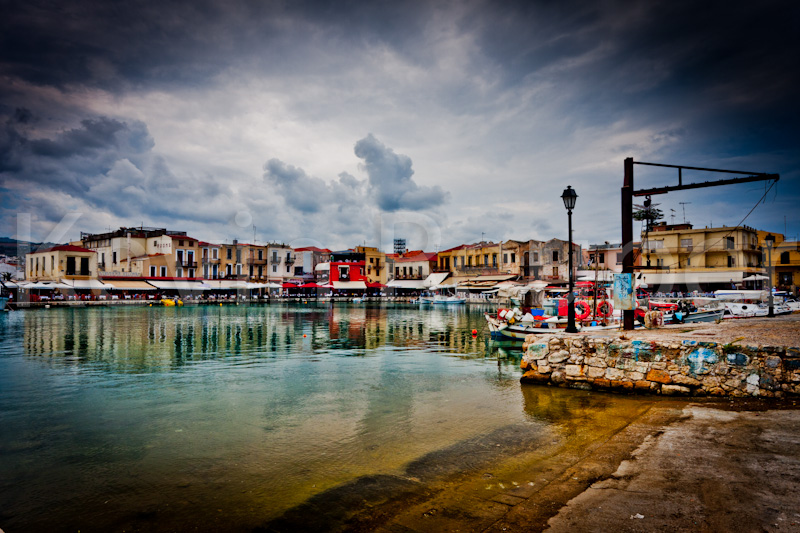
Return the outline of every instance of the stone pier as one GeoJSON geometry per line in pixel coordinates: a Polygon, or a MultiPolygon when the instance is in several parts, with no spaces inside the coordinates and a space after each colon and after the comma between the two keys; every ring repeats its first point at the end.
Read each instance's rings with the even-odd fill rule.
{"type": "Polygon", "coordinates": [[[635,331],[603,336],[583,334],[530,335],[523,346],[524,355],[521,364],[523,371],[522,382],[553,385],[578,389],[666,395],[743,397],[750,396],[778,398],[790,395],[800,395],[800,348],[782,345],[751,344],[746,341],[746,335],[727,342],[713,340],[679,339],[665,331],[663,336],[651,333],[640,339],[635,331]]]}

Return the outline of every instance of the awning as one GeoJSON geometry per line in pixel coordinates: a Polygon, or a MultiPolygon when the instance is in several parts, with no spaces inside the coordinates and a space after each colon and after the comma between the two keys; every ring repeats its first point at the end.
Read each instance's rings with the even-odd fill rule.
{"type": "Polygon", "coordinates": [[[426,288],[425,280],[390,280],[386,286],[390,288],[397,288],[406,289],[421,290],[426,288]]]}
{"type": "Polygon", "coordinates": [[[664,285],[692,284],[695,283],[741,283],[744,277],[744,273],[740,271],[723,271],[721,272],[685,272],[655,273],[641,272],[641,278],[638,280],[651,286],[664,285]]]}
{"type": "Polygon", "coordinates": [[[362,281],[349,281],[345,282],[339,281],[333,281],[333,288],[339,290],[366,290],[366,284],[362,281]]]}
{"type": "Polygon", "coordinates": [[[204,280],[200,285],[200,290],[230,290],[247,289],[249,283],[241,280],[204,280]]]}
{"type": "Polygon", "coordinates": [[[314,270],[317,271],[329,271],[330,269],[330,265],[329,261],[324,263],[320,263],[316,265],[314,270]]]}
{"type": "Polygon", "coordinates": [[[107,280],[103,282],[109,286],[110,290],[121,290],[144,291],[149,291],[156,290],[156,288],[144,281],[130,280],[107,280]]]}
{"type": "Polygon", "coordinates": [[[148,283],[161,290],[194,290],[199,291],[204,290],[203,284],[201,282],[180,280],[148,280],[148,283]]]}
{"type": "Polygon", "coordinates": [[[69,289],[73,286],[61,283],[51,282],[47,282],[37,281],[39,282],[25,283],[21,282],[18,284],[18,288],[26,290],[42,290],[65,289],[69,289]]]}
{"type": "Polygon", "coordinates": [[[440,285],[449,275],[449,271],[444,273],[430,273],[424,281],[424,287],[431,287],[436,285],[440,285]]]}
{"type": "Polygon", "coordinates": [[[108,290],[112,288],[96,279],[87,279],[83,280],[77,279],[62,279],[61,283],[68,286],[73,289],[100,290],[108,290]]]}

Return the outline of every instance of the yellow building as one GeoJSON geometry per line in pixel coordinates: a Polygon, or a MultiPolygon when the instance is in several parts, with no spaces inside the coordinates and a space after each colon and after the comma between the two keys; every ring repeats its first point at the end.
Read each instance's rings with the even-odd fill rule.
{"type": "Polygon", "coordinates": [[[388,281],[389,275],[386,265],[386,254],[373,247],[359,246],[354,249],[356,253],[364,254],[365,260],[365,273],[368,279],[372,283],[379,283],[385,286],[388,281]]]}
{"type": "Polygon", "coordinates": [[[42,251],[26,254],[26,279],[30,281],[47,281],[58,282],[62,280],[85,280],[96,279],[98,274],[97,253],[92,250],[70,244],[56,246],[42,251]]]}
{"type": "Polygon", "coordinates": [[[756,229],[745,227],[693,228],[691,224],[668,225],[663,223],[655,226],[649,233],[642,235],[642,268],[640,280],[646,283],[651,289],[666,292],[679,291],[684,292],[696,290],[707,291],[732,288],[743,283],[744,278],[765,272],[756,229]]]}
{"type": "Polygon", "coordinates": [[[797,296],[800,285],[800,241],[786,241],[784,235],[776,233],[771,235],[775,238],[771,253],[768,252],[765,237],[770,233],[763,231],[758,231],[758,238],[764,254],[765,264],[768,264],[768,259],[771,254],[772,276],[769,285],[783,291],[788,291],[797,296]]]}

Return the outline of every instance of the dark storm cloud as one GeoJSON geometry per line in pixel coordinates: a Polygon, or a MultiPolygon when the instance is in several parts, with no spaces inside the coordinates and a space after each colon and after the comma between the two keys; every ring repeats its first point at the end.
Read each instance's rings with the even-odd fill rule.
{"type": "Polygon", "coordinates": [[[408,156],[395,153],[392,149],[387,147],[371,134],[358,141],[355,146],[355,154],[364,161],[363,166],[369,177],[370,191],[380,209],[391,212],[403,209],[414,211],[437,207],[443,204],[447,198],[447,193],[437,186],[433,187],[421,187],[413,181],[412,161],[408,156]]]}
{"type": "Polygon", "coordinates": [[[33,212],[45,220],[58,220],[68,209],[92,209],[126,218],[156,217],[161,219],[166,216],[191,220],[220,220],[223,216],[208,207],[208,198],[221,198],[230,193],[220,181],[209,175],[177,177],[162,158],[152,153],[154,143],[145,124],[138,121],[125,122],[104,117],[85,118],[78,127],[63,131],[50,137],[30,139],[20,127],[24,122],[36,122],[39,118],[25,110],[16,110],[13,115],[5,117],[5,125],[0,134],[0,185],[4,190],[3,207],[14,207],[19,212],[33,212]],[[28,117],[20,122],[19,117],[28,117]]]}

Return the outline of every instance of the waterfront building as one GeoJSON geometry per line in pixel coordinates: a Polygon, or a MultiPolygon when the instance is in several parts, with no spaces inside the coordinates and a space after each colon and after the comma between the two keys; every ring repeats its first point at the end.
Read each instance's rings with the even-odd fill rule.
{"type": "Polygon", "coordinates": [[[365,270],[365,257],[363,253],[359,253],[354,250],[345,250],[331,252],[331,260],[329,264],[329,273],[328,282],[335,290],[366,290],[368,280],[365,270]]]}
{"type": "Polygon", "coordinates": [[[365,258],[366,275],[370,283],[385,285],[391,276],[386,267],[386,255],[375,247],[358,246],[354,249],[358,253],[363,253],[365,258]]]}
{"type": "MultiPolygon", "coordinates": [[[[775,240],[771,253],[772,263],[772,278],[768,282],[770,287],[775,287],[781,291],[786,291],[798,296],[798,287],[800,287],[800,241],[786,241],[784,234],[772,233],[775,240]]],[[[767,249],[765,239],[769,232],[763,231],[758,231],[758,238],[759,246],[763,251],[764,266],[769,266],[767,249]]]]}
{"type": "Polygon", "coordinates": [[[97,278],[98,268],[97,255],[95,251],[79,246],[69,244],[57,246],[43,250],[26,254],[26,279],[30,281],[36,281],[59,282],[63,280],[70,280],[87,281],[97,278]]]}
{"type": "Polygon", "coordinates": [[[670,225],[661,222],[642,235],[642,255],[641,274],[636,276],[640,281],[647,284],[650,290],[665,292],[690,292],[697,290],[702,292],[734,288],[742,285],[744,278],[765,273],[758,233],[755,229],[745,226],[737,227],[695,228],[689,223],[670,225]]]}
{"type": "Polygon", "coordinates": [[[293,250],[290,246],[280,243],[270,243],[266,245],[267,255],[267,271],[268,281],[276,283],[283,283],[288,281],[294,277],[294,265],[296,258],[293,250]]]}
{"type": "Polygon", "coordinates": [[[296,248],[292,251],[295,259],[294,266],[294,279],[303,283],[318,281],[316,274],[318,266],[322,265],[319,271],[324,273],[324,280],[327,282],[331,250],[311,246],[296,248]]]}
{"type": "Polygon", "coordinates": [[[438,254],[434,253],[427,253],[420,250],[403,253],[393,258],[393,273],[392,278],[395,280],[423,280],[436,270],[438,262],[438,254]]]}
{"type": "Polygon", "coordinates": [[[201,256],[202,276],[205,279],[220,279],[220,245],[200,241],[198,245],[200,249],[201,256]]]}
{"type": "MultiPolygon", "coordinates": [[[[596,280],[605,282],[609,282],[613,280],[613,273],[622,273],[622,266],[623,252],[621,243],[611,243],[607,241],[603,244],[590,244],[587,249],[582,251],[582,263],[585,267],[577,272],[577,279],[582,279],[592,281],[596,280]]],[[[633,242],[634,266],[641,266],[641,242],[633,242]]]]}

